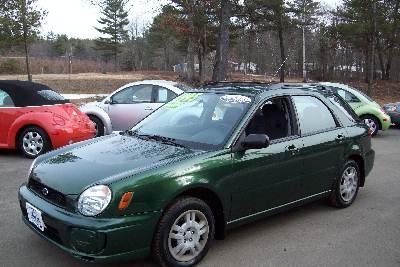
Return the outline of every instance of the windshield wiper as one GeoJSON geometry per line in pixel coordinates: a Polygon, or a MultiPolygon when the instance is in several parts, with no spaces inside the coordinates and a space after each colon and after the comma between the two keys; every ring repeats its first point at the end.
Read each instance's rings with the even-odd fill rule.
{"type": "Polygon", "coordinates": [[[181,147],[186,149],[190,149],[188,147],[175,141],[175,139],[161,136],[157,135],[151,135],[143,134],[139,134],[139,136],[141,136],[145,137],[149,139],[153,139],[153,140],[161,142],[165,144],[172,145],[177,147],[181,147]]]}
{"type": "Polygon", "coordinates": [[[146,134],[138,133],[137,131],[127,130],[121,133],[122,134],[126,134],[130,136],[133,136],[141,138],[146,140],[150,140],[150,139],[161,142],[165,144],[172,145],[177,147],[181,147],[186,149],[190,149],[188,147],[175,141],[175,139],[161,136],[157,135],[146,134]]]}

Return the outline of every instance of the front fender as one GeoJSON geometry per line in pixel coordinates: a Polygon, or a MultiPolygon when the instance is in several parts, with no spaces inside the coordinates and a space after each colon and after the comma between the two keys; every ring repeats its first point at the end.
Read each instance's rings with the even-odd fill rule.
{"type": "Polygon", "coordinates": [[[105,135],[111,134],[112,132],[112,123],[110,118],[107,112],[106,112],[102,109],[99,107],[95,105],[85,105],[79,108],[84,113],[88,115],[92,115],[97,117],[102,121],[105,128],[105,135]]]}
{"type": "Polygon", "coordinates": [[[52,113],[48,112],[30,112],[32,113],[27,113],[20,116],[14,121],[10,128],[10,130],[7,137],[8,143],[11,148],[15,148],[16,146],[16,141],[18,132],[23,128],[30,125],[35,126],[37,126],[41,128],[49,135],[51,134],[51,130],[52,130],[48,122],[47,125],[46,122],[52,121],[52,113]]]}

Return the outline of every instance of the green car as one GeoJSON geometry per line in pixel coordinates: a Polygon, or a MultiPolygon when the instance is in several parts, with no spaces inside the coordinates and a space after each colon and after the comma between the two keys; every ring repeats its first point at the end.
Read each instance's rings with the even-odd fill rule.
{"type": "Polygon", "coordinates": [[[377,134],[379,130],[387,130],[391,125],[391,118],[386,112],[379,104],[369,97],[363,93],[347,85],[336,83],[324,82],[319,84],[335,91],[342,97],[346,100],[355,112],[370,128],[374,137],[377,134]]]}
{"type": "Polygon", "coordinates": [[[336,207],[345,208],[352,204],[373,166],[374,158],[368,127],[358,119],[346,102],[330,91],[320,92],[311,87],[287,88],[283,85],[272,85],[233,83],[219,83],[185,93],[160,108],[128,131],[74,144],[41,156],[32,163],[28,182],[19,188],[19,198],[23,221],[36,233],[79,259],[91,262],[103,262],[135,259],[152,255],[161,266],[194,266],[205,256],[215,238],[223,238],[228,229],[325,197],[336,207]]]}

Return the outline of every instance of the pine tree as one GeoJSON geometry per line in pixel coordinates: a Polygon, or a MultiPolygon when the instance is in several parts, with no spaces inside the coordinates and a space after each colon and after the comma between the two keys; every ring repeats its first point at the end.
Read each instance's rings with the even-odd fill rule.
{"type": "Polygon", "coordinates": [[[128,13],[126,10],[126,6],[129,0],[103,0],[100,5],[102,9],[101,13],[102,17],[97,21],[103,26],[100,28],[95,28],[98,32],[104,35],[104,37],[99,37],[96,41],[96,49],[103,51],[103,55],[107,58],[112,57],[114,60],[114,67],[116,72],[118,68],[118,55],[121,51],[121,42],[127,38],[128,32],[125,28],[129,23],[128,17],[128,13]]]}
{"type": "Polygon", "coordinates": [[[18,46],[22,45],[25,54],[26,68],[29,81],[32,81],[32,77],[30,68],[29,49],[30,44],[36,39],[43,19],[47,14],[44,10],[37,8],[36,4],[37,0],[2,0],[0,3],[0,38],[5,42],[12,46],[14,45],[18,46]]]}

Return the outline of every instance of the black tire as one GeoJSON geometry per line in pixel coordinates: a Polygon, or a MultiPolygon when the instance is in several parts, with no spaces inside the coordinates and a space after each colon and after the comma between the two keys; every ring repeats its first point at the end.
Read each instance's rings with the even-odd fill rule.
{"type": "Polygon", "coordinates": [[[32,126],[26,128],[19,134],[17,144],[17,148],[25,157],[33,159],[45,153],[50,150],[51,150],[52,145],[50,139],[45,131],[38,127],[32,126]],[[40,135],[40,139],[34,141],[37,149],[33,149],[35,148],[29,146],[29,144],[28,140],[24,140],[24,138],[29,136],[31,134],[33,138],[38,138],[40,135]],[[42,148],[39,151],[38,147],[41,145],[42,148]]]}
{"type": "Polygon", "coordinates": [[[102,121],[97,117],[93,115],[88,115],[88,116],[93,123],[95,124],[96,128],[96,135],[93,137],[99,137],[104,135],[104,125],[102,121]]]}
{"type": "Polygon", "coordinates": [[[369,115],[364,115],[366,116],[362,116],[361,118],[368,126],[368,124],[364,121],[369,120],[375,124],[376,126],[372,133],[372,136],[376,136],[378,134],[379,130],[379,121],[375,116],[369,115]]]}
{"type": "MultiPolygon", "coordinates": [[[[162,217],[159,223],[154,236],[152,249],[152,253],[157,262],[164,267],[185,267],[194,266],[202,260],[207,253],[213,241],[215,232],[215,220],[211,208],[203,201],[197,198],[191,197],[185,197],[179,199],[167,208],[162,217]],[[178,220],[181,216],[190,211],[201,212],[207,220],[208,224],[208,234],[204,235],[208,237],[200,253],[192,259],[188,261],[179,261],[171,254],[169,246],[170,242],[169,239],[170,231],[172,231],[172,227],[178,220]]],[[[184,235],[188,233],[186,231],[184,235]]],[[[184,242],[186,243],[186,238],[184,242]]]]}
{"type": "Polygon", "coordinates": [[[360,170],[358,164],[353,160],[348,160],[344,166],[341,172],[340,176],[335,183],[331,194],[329,198],[330,204],[335,207],[340,208],[345,208],[350,206],[355,200],[357,196],[359,190],[361,177],[360,176],[360,170]],[[350,199],[346,199],[340,191],[341,184],[343,186],[344,182],[344,178],[343,177],[346,171],[350,170],[348,169],[353,169],[357,172],[355,174],[357,178],[356,187],[354,193],[350,199]]]}

